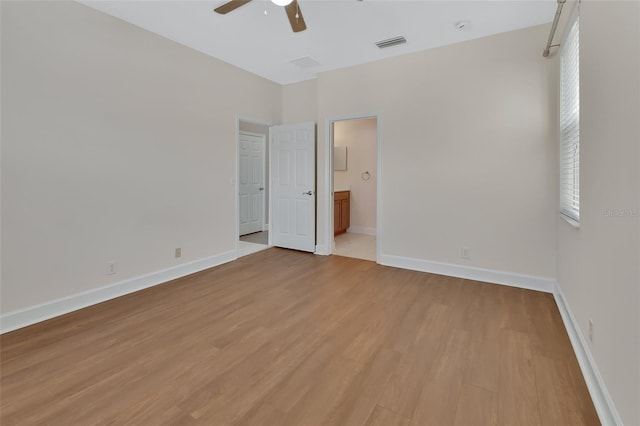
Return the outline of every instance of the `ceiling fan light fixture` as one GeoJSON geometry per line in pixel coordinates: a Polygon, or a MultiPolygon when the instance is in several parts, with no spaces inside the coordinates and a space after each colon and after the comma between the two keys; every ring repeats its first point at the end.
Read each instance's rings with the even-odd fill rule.
{"type": "MultiPolygon", "coordinates": [[[[292,30],[295,33],[303,31],[307,29],[305,21],[297,0],[270,0],[275,4],[282,7],[286,13],[289,22],[292,30]]],[[[253,0],[230,0],[214,9],[214,12],[224,15],[252,1],[253,0]]],[[[267,15],[267,0],[264,0],[265,4],[264,14],[267,15]]]]}

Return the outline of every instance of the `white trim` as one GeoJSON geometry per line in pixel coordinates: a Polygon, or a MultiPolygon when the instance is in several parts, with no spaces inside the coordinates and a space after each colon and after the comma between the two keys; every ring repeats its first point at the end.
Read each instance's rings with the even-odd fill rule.
{"type": "Polygon", "coordinates": [[[551,293],[553,293],[555,286],[555,280],[551,278],[533,276],[501,271],[433,261],[389,255],[381,255],[379,264],[383,265],[449,276],[516,287],[551,293]]]}
{"type": "Polygon", "coordinates": [[[331,247],[335,245],[333,231],[334,233],[333,216],[334,201],[333,180],[334,173],[333,168],[333,154],[332,150],[334,145],[333,136],[333,118],[327,118],[325,121],[325,162],[325,212],[323,220],[324,224],[324,237],[325,243],[323,247],[325,250],[329,250],[327,254],[331,254],[332,252],[331,247]]]}
{"type": "Polygon", "coordinates": [[[591,353],[589,347],[558,283],[556,282],[554,288],[554,297],[560,313],[587,386],[595,408],[601,423],[606,426],[613,425],[623,425],[622,421],[609,394],[591,353]]]}
{"type": "Polygon", "coordinates": [[[263,228],[263,232],[266,231],[270,230],[269,229],[269,223],[266,223],[265,221],[263,228]]]}
{"type": "MultiPolygon", "coordinates": [[[[325,121],[325,156],[326,160],[325,169],[325,186],[326,190],[325,199],[325,215],[324,219],[325,229],[325,248],[333,247],[335,249],[333,218],[333,208],[334,204],[333,199],[333,148],[334,144],[332,126],[334,122],[371,118],[375,118],[377,126],[377,163],[376,184],[377,188],[376,199],[376,262],[381,264],[382,220],[382,178],[383,174],[382,151],[382,115],[379,113],[372,113],[368,114],[359,114],[343,115],[327,117],[325,121]]],[[[330,254],[334,251],[331,250],[326,253],[330,254]]]]}
{"type": "Polygon", "coordinates": [[[377,187],[376,202],[376,260],[378,264],[381,260],[382,234],[382,219],[383,215],[382,208],[382,204],[383,197],[382,193],[383,165],[382,147],[383,121],[381,114],[376,114],[377,122],[377,179],[376,183],[377,187]]]}
{"type": "MultiPolygon", "coordinates": [[[[267,155],[267,162],[270,168],[271,167],[272,143],[272,126],[270,126],[267,137],[267,148],[268,146],[267,155]]],[[[271,174],[269,174],[268,179],[269,196],[267,201],[268,205],[268,214],[269,222],[273,217],[272,199],[271,182],[271,174]]],[[[273,247],[273,233],[269,225],[268,240],[268,245],[273,247]]],[[[238,219],[239,221],[239,215],[237,215],[238,219]]],[[[239,209],[239,203],[238,206],[239,209]]]]}
{"type": "Polygon", "coordinates": [[[331,252],[327,250],[326,245],[316,245],[314,254],[319,255],[330,255],[331,253],[331,252]]]}
{"type": "Polygon", "coordinates": [[[237,258],[237,250],[231,250],[220,254],[183,264],[102,287],[79,293],[41,304],[4,314],[0,318],[0,332],[5,333],[93,305],[128,294],[188,275],[232,261],[237,258]]]}
{"type": "Polygon", "coordinates": [[[376,228],[350,226],[347,230],[346,232],[349,233],[362,234],[376,236],[377,232],[376,233],[376,228]]]}

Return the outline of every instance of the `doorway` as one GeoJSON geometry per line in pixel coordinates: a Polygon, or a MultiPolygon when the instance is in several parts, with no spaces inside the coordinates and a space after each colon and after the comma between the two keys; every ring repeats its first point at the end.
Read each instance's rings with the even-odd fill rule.
{"type": "Polygon", "coordinates": [[[239,192],[239,233],[241,237],[247,235],[264,231],[265,221],[265,146],[265,135],[240,131],[239,143],[239,162],[238,166],[239,174],[238,178],[239,192]]]}
{"type": "Polygon", "coordinates": [[[268,248],[269,211],[268,180],[268,145],[269,125],[241,119],[238,122],[238,134],[237,143],[238,161],[237,166],[238,210],[238,258],[268,248]]]}
{"type": "Polygon", "coordinates": [[[367,116],[332,120],[330,128],[330,145],[333,152],[331,160],[332,167],[331,176],[333,200],[330,204],[334,207],[331,215],[333,219],[332,254],[374,261],[378,260],[378,236],[379,154],[379,124],[377,116],[367,116]]]}
{"type": "Polygon", "coordinates": [[[273,246],[309,252],[316,252],[316,126],[313,122],[271,126],[267,124],[238,118],[236,138],[236,175],[232,180],[236,187],[236,213],[237,257],[242,257],[273,246]],[[262,221],[259,214],[263,214],[262,221]]]}

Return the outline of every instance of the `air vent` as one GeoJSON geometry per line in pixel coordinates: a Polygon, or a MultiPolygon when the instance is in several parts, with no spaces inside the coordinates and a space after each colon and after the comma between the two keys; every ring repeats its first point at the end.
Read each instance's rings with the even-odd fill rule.
{"type": "Polygon", "coordinates": [[[321,65],[316,60],[311,57],[307,56],[289,61],[291,63],[303,69],[309,69],[318,67],[321,65]]]}
{"type": "Polygon", "coordinates": [[[375,44],[380,48],[386,48],[406,43],[406,41],[405,37],[401,36],[397,36],[392,38],[376,42],[375,44]]]}

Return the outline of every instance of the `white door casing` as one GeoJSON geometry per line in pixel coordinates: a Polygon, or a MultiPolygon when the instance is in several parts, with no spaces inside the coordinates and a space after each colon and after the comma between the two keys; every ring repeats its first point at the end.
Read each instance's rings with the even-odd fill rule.
{"type": "Polygon", "coordinates": [[[303,124],[274,126],[270,128],[270,188],[270,245],[309,252],[315,252],[316,198],[315,123],[305,123],[303,124]]]}
{"type": "Polygon", "coordinates": [[[238,178],[239,198],[239,234],[243,235],[263,230],[264,222],[264,174],[265,140],[264,136],[240,132],[239,143],[239,174],[238,178]]]}

